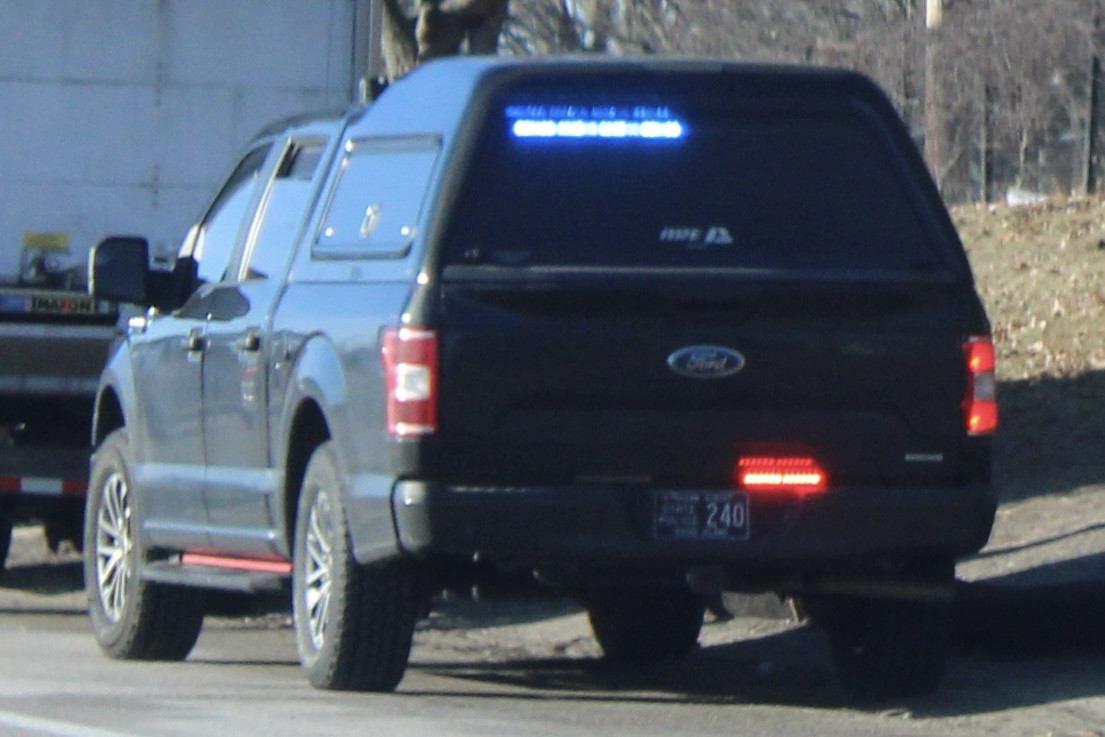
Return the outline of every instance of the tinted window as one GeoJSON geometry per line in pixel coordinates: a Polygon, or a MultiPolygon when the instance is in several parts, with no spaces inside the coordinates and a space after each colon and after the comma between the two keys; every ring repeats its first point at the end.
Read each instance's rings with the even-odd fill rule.
{"type": "Polygon", "coordinates": [[[430,137],[363,140],[352,143],[347,149],[317,239],[315,253],[323,255],[395,255],[404,253],[412,240],[439,148],[438,139],[430,137]]]}
{"type": "Polygon", "coordinates": [[[487,126],[449,231],[448,262],[508,266],[645,266],[774,269],[902,269],[931,267],[938,259],[887,141],[874,122],[849,101],[755,107],[753,96],[718,89],[712,93],[630,94],[522,94],[500,101],[487,126]]]}
{"type": "Polygon", "coordinates": [[[277,176],[281,178],[300,180],[311,180],[317,169],[325,147],[325,140],[310,140],[295,143],[285,157],[278,172],[277,176]]]}
{"type": "Polygon", "coordinates": [[[293,142],[288,148],[265,197],[247,257],[246,278],[266,278],[283,273],[283,269],[287,264],[311,197],[315,190],[313,180],[326,144],[325,140],[312,139],[293,142]]]}
{"type": "Polygon", "coordinates": [[[217,281],[222,279],[226,271],[236,244],[259,173],[270,147],[266,145],[252,150],[242,159],[220,191],[201,223],[193,255],[198,262],[198,277],[205,281],[217,281]]]}

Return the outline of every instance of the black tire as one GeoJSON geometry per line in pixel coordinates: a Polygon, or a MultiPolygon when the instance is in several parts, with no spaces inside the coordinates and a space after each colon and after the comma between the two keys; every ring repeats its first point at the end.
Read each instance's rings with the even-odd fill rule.
{"type": "Polygon", "coordinates": [[[83,548],[83,532],[84,526],[83,509],[79,507],[67,507],[56,510],[56,511],[44,520],[44,531],[48,547],[53,553],[58,553],[63,543],[67,541],[71,543],[78,552],[83,548]]]}
{"type": "Polygon", "coordinates": [[[308,463],[298,503],[294,542],[293,607],[297,645],[301,664],[311,684],[321,689],[363,691],[393,691],[406,671],[415,625],[422,609],[417,569],[412,561],[394,560],[369,566],[361,565],[353,558],[346,515],[342,503],[342,478],[333,446],[328,442],[317,447],[308,463]]]}
{"type": "Polygon", "coordinates": [[[204,618],[204,596],[201,590],[153,583],[139,579],[138,570],[146,555],[137,536],[137,518],[132,483],[130,452],[126,431],[119,429],[108,436],[94,454],[85,517],[83,555],[86,592],[94,635],[102,650],[112,658],[134,660],[182,660],[189,654],[198,638],[204,618]]]}
{"type": "Polygon", "coordinates": [[[13,524],[11,519],[5,516],[0,515],[0,572],[4,571],[6,564],[6,560],[10,550],[13,532],[13,524]]]}
{"type": "Polygon", "coordinates": [[[705,604],[701,598],[689,593],[663,591],[645,593],[635,592],[606,595],[590,599],[586,604],[593,633],[608,661],[627,662],[685,657],[695,649],[703,623],[705,604]]]}
{"type": "Polygon", "coordinates": [[[861,701],[881,700],[925,695],[936,690],[942,679],[950,647],[951,607],[950,603],[852,598],[821,598],[810,603],[814,620],[825,629],[829,638],[838,679],[850,698],[861,701]]]}

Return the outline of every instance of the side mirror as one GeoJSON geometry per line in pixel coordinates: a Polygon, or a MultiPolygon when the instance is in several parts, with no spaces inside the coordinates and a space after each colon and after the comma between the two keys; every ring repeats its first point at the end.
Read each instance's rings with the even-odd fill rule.
{"type": "Polygon", "coordinates": [[[148,241],[142,237],[112,236],[102,241],[93,248],[89,262],[89,291],[94,298],[111,301],[148,306],[147,281],[149,270],[148,252],[149,248],[148,241]]]}
{"type": "Polygon", "coordinates": [[[151,270],[147,277],[147,302],[161,311],[170,312],[181,307],[198,287],[200,283],[198,276],[198,263],[189,255],[182,255],[177,258],[171,271],[151,270]]]}

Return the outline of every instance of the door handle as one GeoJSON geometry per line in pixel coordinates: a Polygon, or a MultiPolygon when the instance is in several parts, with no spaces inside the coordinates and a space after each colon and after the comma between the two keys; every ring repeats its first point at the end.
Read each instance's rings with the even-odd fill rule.
{"type": "Polygon", "coordinates": [[[205,342],[203,330],[202,328],[192,328],[189,332],[187,343],[187,345],[189,352],[202,352],[205,348],[205,342]]]}
{"type": "Polygon", "coordinates": [[[260,349],[261,339],[260,328],[256,327],[251,327],[246,329],[245,334],[236,341],[236,346],[239,350],[247,352],[255,352],[260,349]]]}

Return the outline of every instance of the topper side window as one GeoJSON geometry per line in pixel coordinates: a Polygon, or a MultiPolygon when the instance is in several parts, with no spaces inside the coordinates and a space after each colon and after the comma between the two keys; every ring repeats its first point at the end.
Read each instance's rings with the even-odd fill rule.
{"type": "Polygon", "coordinates": [[[313,254],[316,258],[384,258],[404,256],[416,236],[423,205],[440,148],[440,140],[433,135],[350,141],[346,146],[314,245],[313,254]]]}

